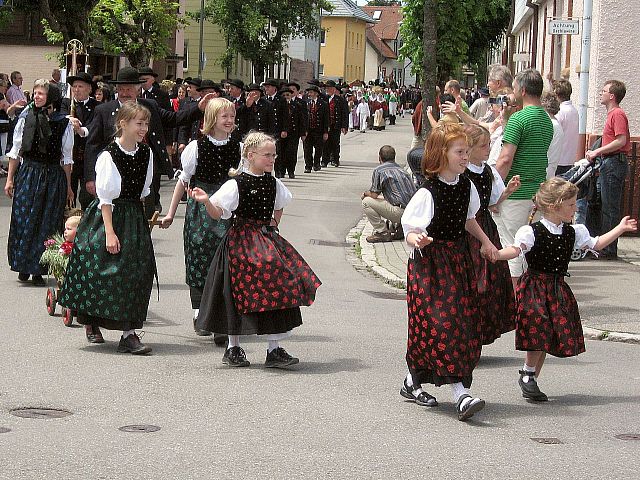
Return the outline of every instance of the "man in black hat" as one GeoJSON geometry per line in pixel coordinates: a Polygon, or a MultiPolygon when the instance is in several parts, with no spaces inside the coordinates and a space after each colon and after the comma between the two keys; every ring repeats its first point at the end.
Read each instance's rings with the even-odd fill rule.
{"type": "Polygon", "coordinates": [[[191,104],[184,110],[176,112],[160,108],[155,100],[138,98],[140,89],[141,81],[137,70],[131,67],[123,67],[118,73],[116,81],[110,82],[116,85],[117,99],[97,106],[94,112],[94,116],[88,127],[89,132],[85,152],[85,171],[86,189],[90,194],[95,195],[95,167],[98,155],[112,140],[115,132],[114,123],[115,115],[123,103],[130,101],[136,101],[146,107],[151,112],[151,116],[146,141],[153,153],[154,165],[154,178],[152,184],[152,191],[145,201],[145,207],[148,217],[152,216],[154,210],[161,209],[159,191],[160,175],[164,174],[172,176],[173,172],[165,147],[167,143],[164,136],[164,127],[174,127],[182,125],[188,125],[200,119],[208,101],[212,97],[204,97],[200,102],[191,104]]]}
{"type": "Polygon", "coordinates": [[[310,173],[312,169],[318,172],[321,168],[321,160],[324,143],[328,140],[329,115],[327,103],[320,98],[320,88],[315,85],[310,85],[306,90],[307,98],[308,122],[307,135],[303,142],[305,165],[305,173],[310,173]]]}
{"type": "Polygon", "coordinates": [[[328,96],[329,122],[329,131],[328,140],[325,142],[322,162],[322,166],[326,166],[330,163],[337,168],[340,164],[340,134],[346,134],[348,130],[348,118],[349,114],[347,102],[339,93],[336,82],[330,80],[326,82],[326,92],[328,96]]]}
{"type": "Polygon", "coordinates": [[[255,83],[250,83],[247,88],[246,100],[247,116],[247,127],[248,131],[254,130],[272,135],[274,134],[272,105],[262,96],[262,90],[259,85],[255,83]]]}
{"type": "Polygon", "coordinates": [[[222,97],[224,93],[223,89],[217,84],[211,80],[205,78],[197,89],[201,96],[211,93],[216,98],[222,97]]]}
{"type": "MultiPolygon", "coordinates": [[[[168,92],[162,89],[156,80],[159,75],[152,68],[147,66],[138,69],[141,81],[143,81],[139,96],[142,98],[155,100],[160,108],[171,110],[172,106],[170,101],[168,92]]],[[[176,135],[174,128],[164,128],[164,134],[165,140],[168,142],[166,146],[168,155],[173,157],[174,151],[173,142],[176,135]]]]}
{"type": "MultiPolygon", "coordinates": [[[[88,125],[93,118],[95,109],[99,103],[91,96],[93,86],[92,77],[87,73],[82,72],[74,76],[67,77],[67,83],[71,86],[72,99],[66,98],[62,99],[62,105],[61,112],[66,115],[70,115],[78,119],[81,125],[88,125]]],[[[74,133],[73,162],[71,177],[71,187],[74,193],[74,201],[79,200],[82,209],[86,209],[93,198],[85,189],[84,172],[84,156],[88,132],[87,127],[82,127],[79,133],[74,133]]]]}
{"type": "MultiPolygon", "coordinates": [[[[178,153],[180,155],[188,143],[198,137],[198,130],[200,123],[200,119],[197,120],[191,123],[193,124],[180,126],[177,133],[178,153]]],[[[199,78],[188,78],[186,80],[188,97],[179,105],[179,111],[184,111],[188,105],[199,102],[201,98],[201,92],[197,89],[201,86],[202,80],[199,78]]]]}
{"type": "Polygon", "coordinates": [[[304,115],[302,111],[303,107],[293,100],[294,91],[286,87],[280,91],[281,101],[280,109],[281,113],[280,120],[280,130],[279,140],[277,144],[279,150],[275,165],[275,174],[276,178],[283,178],[286,172],[291,179],[295,178],[295,168],[297,161],[297,151],[300,138],[306,134],[304,123],[304,115]]]}
{"type": "Polygon", "coordinates": [[[244,92],[244,82],[239,79],[229,79],[229,93],[230,99],[234,104],[236,111],[236,116],[235,120],[236,128],[231,135],[231,139],[241,142],[244,136],[248,131],[247,126],[248,121],[247,119],[246,98],[244,92]]]}

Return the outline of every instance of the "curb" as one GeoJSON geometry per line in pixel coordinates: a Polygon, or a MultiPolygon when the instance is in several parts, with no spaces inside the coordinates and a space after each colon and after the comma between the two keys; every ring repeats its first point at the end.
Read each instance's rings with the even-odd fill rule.
{"type": "MultiPolygon", "coordinates": [[[[402,288],[406,289],[406,278],[401,278],[389,271],[379,265],[376,255],[374,246],[366,241],[366,236],[373,234],[373,227],[367,221],[365,216],[349,231],[346,241],[354,246],[358,244],[360,248],[360,256],[362,261],[368,269],[385,282],[398,288],[402,288]]],[[[627,343],[631,344],[640,345],[640,335],[638,334],[601,330],[589,327],[583,327],[583,334],[586,339],[603,341],[627,343]]]]}

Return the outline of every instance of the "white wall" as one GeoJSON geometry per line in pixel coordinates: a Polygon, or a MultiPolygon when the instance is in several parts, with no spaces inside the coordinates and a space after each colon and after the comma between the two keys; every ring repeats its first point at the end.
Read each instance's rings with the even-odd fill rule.
{"type": "Polygon", "coordinates": [[[378,53],[367,39],[365,49],[365,64],[364,79],[365,83],[378,78],[378,73],[379,57],[378,53]]]}

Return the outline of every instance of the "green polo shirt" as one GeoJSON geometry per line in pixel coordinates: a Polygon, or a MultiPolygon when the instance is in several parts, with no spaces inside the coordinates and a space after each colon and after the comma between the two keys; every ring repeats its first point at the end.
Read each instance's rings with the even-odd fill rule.
{"type": "Polygon", "coordinates": [[[539,188],[540,184],[546,180],[546,171],[548,164],[547,154],[553,135],[553,125],[548,115],[542,107],[534,106],[528,106],[510,116],[503,134],[503,143],[513,144],[517,147],[511,168],[505,180],[505,184],[515,175],[520,175],[521,187],[508,198],[515,200],[531,199],[539,188]]]}

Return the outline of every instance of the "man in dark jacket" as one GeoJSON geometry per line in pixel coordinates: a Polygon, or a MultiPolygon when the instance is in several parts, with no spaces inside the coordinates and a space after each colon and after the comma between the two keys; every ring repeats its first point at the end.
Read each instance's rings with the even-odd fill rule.
{"type": "Polygon", "coordinates": [[[236,111],[236,120],[235,118],[236,129],[232,132],[231,137],[233,139],[241,142],[248,131],[247,125],[248,123],[248,114],[246,106],[246,97],[244,91],[244,82],[239,79],[229,79],[229,100],[234,104],[236,111]]]}
{"type": "Polygon", "coordinates": [[[328,139],[329,115],[327,103],[320,98],[320,89],[315,85],[311,85],[305,90],[308,98],[307,106],[308,114],[308,124],[307,135],[303,142],[305,165],[305,173],[310,173],[312,169],[318,172],[321,168],[321,159],[323,151],[324,142],[328,139]]]}
{"type": "Polygon", "coordinates": [[[295,178],[295,168],[297,161],[297,155],[298,145],[301,137],[305,136],[306,132],[304,123],[305,117],[303,110],[305,108],[293,99],[294,91],[286,87],[280,91],[281,98],[280,105],[281,116],[279,116],[280,120],[279,151],[275,167],[275,174],[276,178],[283,178],[286,172],[291,179],[295,178]]]}
{"type": "Polygon", "coordinates": [[[330,163],[337,168],[340,164],[340,134],[346,134],[348,130],[348,106],[346,101],[340,94],[334,81],[330,80],[326,82],[326,92],[328,96],[329,122],[328,140],[325,142],[322,162],[322,166],[326,167],[330,163]]]}
{"type": "Polygon", "coordinates": [[[273,121],[274,121],[272,105],[269,101],[264,98],[261,87],[255,83],[251,83],[247,88],[246,102],[247,114],[247,127],[248,131],[254,130],[273,135],[274,131],[273,121]]]}

